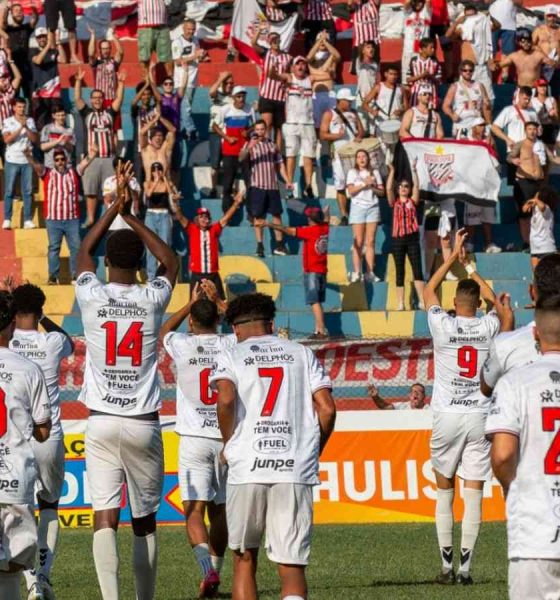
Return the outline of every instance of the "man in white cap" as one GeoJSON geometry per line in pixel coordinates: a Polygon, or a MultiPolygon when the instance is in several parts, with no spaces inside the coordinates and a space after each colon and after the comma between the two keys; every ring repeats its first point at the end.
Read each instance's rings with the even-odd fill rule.
{"type": "MultiPolygon", "coordinates": [[[[548,5],[545,10],[545,23],[533,30],[532,37],[534,45],[539,49],[548,57],[557,61],[560,54],[560,22],[559,18],[560,12],[559,7],[555,5],[548,5]]],[[[553,96],[560,94],[560,69],[544,64],[542,72],[545,79],[551,84],[553,96]]]]}
{"type": "Polygon", "coordinates": [[[437,110],[430,107],[432,96],[432,86],[423,86],[418,89],[417,96],[417,105],[410,108],[406,111],[402,119],[401,128],[399,134],[401,138],[411,137],[420,138],[428,138],[443,139],[444,133],[441,118],[437,110]]]}
{"type": "Polygon", "coordinates": [[[355,97],[350,88],[340,88],[336,95],[336,107],[323,114],[320,129],[320,140],[332,142],[334,152],[332,162],[333,176],[340,213],[340,225],[348,225],[348,212],[346,192],[346,177],[338,151],[351,141],[360,143],[364,135],[364,129],[356,111],[352,107],[355,97]]]}
{"type": "Polygon", "coordinates": [[[279,73],[275,66],[271,67],[269,74],[271,78],[285,83],[287,92],[286,103],[286,119],[282,128],[285,144],[287,174],[289,183],[293,183],[296,166],[296,160],[300,150],[303,156],[303,166],[305,182],[305,193],[309,198],[313,198],[312,182],[313,168],[313,160],[315,156],[317,143],[313,115],[313,85],[318,82],[331,80],[330,73],[317,71],[310,75],[307,58],[299,55],[293,60],[290,73],[279,73]]]}

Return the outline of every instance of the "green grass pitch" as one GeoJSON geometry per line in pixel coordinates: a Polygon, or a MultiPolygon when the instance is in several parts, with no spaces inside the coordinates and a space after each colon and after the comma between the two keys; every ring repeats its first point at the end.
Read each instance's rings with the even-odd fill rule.
{"type": "MultiPolygon", "coordinates": [[[[308,570],[309,600],[390,600],[411,599],[490,600],[507,598],[507,569],[505,525],[501,523],[483,523],[473,562],[473,586],[440,587],[432,583],[439,568],[435,526],[431,524],[398,524],[317,526],[314,531],[311,562],[308,570]]],[[[53,572],[53,584],[58,600],[100,600],[91,551],[92,530],[61,530],[59,548],[53,572]]],[[[198,597],[199,571],[182,527],[161,527],[159,531],[159,564],[156,596],[158,600],[190,600],[198,597]]],[[[131,560],[131,529],[123,526],[119,532],[121,599],[134,599],[131,560]]],[[[275,569],[262,550],[258,577],[262,600],[279,599],[279,587],[275,569]]],[[[230,598],[231,582],[231,559],[228,554],[222,575],[220,598],[230,598]]],[[[460,527],[455,530],[456,548],[460,538],[460,527]]]]}

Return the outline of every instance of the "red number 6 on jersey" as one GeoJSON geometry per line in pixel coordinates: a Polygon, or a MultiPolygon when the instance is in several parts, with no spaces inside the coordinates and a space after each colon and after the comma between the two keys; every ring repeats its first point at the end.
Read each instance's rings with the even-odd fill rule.
{"type": "Polygon", "coordinates": [[[213,405],[217,403],[218,396],[218,392],[216,390],[212,390],[209,385],[209,378],[212,368],[206,368],[201,371],[199,376],[200,390],[200,398],[203,404],[208,405],[213,405]]]}

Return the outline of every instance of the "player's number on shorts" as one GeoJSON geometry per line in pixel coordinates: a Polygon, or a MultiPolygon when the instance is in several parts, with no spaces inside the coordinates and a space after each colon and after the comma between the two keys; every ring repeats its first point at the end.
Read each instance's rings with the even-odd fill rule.
{"type": "Polygon", "coordinates": [[[276,404],[284,376],[284,369],[281,367],[272,367],[270,368],[259,368],[258,371],[259,377],[264,378],[270,378],[270,384],[261,413],[261,417],[268,417],[272,415],[276,404]]]}
{"type": "Polygon", "coordinates": [[[201,371],[199,379],[200,381],[200,397],[203,404],[208,405],[213,405],[217,403],[218,396],[218,392],[216,390],[212,390],[209,385],[209,378],[212,368],[206,368],[201,371]]]}
{"type": "Polygon", "coordinates": [[[461,370],[459,375],[466,378],[475,378],[478,374],[478,350],[471,346],[462,346],[458,351],[458,366],[461,370]]]}
{"type": "MultiPolygon", "coordinates": [[[[545,456],[544,463],[544,473],[548,475],[560,475],[560,429],[554,437],[552,442],[545,456]]],[[[560,420],[560,407],[547,407],[542,409],[542,427],[544,432],[554,432],[556,429],[556,422],[560,420]]]]}
{"type": "Polygon", "coordinates": [[[141,366],[142,362],[143,322],[132,322],[128,329],[119,342],[117,340],[117,321],[109,321],[100,326],[106,331],[106,366],[116,366],[117,357],[127,357],[131,359],[131,366],[136,367],[141,366]]]}
{"type": "Polygon", "coordinates": [[[8,419],[8,411],[6,403],[6,395],[3,389],[0,388],[0,437],[2,437],[7,433],[8,419]]]}

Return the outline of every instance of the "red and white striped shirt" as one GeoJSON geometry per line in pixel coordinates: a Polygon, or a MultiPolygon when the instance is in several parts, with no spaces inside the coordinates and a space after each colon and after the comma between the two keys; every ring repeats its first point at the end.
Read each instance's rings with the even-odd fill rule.
{"type": "Polygon", "coordinates": [[[441,64],[435,58],[431,57],[424,59],[419,56],[416,56],[411,59],[407,76],[410,77],[415,77],[424,73],[432,75],[435,75],[435,81],[431,78],[423,78],[416,81],[411,85],[411,106],[417,106],[418,92],[421,87],[429,87],[432,91],[432,97],[430,102],[430,106],[435,108],[438,102],[437,91],[437,85],[441,84],[442,74],[441,64]]]}
{"type": "Polygon", "coordinates": [[[277,165],[283,162],[282,156],[279,151],[275,143],[268,139],[259,142],[249,150],[249,161],[251,174],[250,187],[267,190],[278,190],[277,165]]]}
{"type": "Polygon", "coordinates": [[[393,207],[393,222],[392,237],[395,238],[403,237],[418,232],[419,228],[417,217],[417,211],[414,203],[410,197],[403,201],[399,198],[397,198],[393,207]]]}
{"type": "Polygon", "coordinates": [[[138,27],[143,28],[157,26],[167,25],[168,17],[167,9],[164,0],[139,0],[138,7],[138,27]]]}
{"type": "Polygon", "coordinates": [[[13,115],[13,100],[15,97],[15,91],[10,83],[10,85],[6,91],[0,93],[0,128],[5,120],[13,115]]]}
{"type": "Polygon", "coordinates": [[[328,0],[308,0],[305,9],[305,19],[312,21],[327,21],[333,19],[332,9],[328,0]]]}
{"type": "Polygon", "coordinates": [[[98,158],[113,158],[115,153],[114,140],[114,122],[115,112],[110,108],[104,109],[100,111],[96,111],[86,105],[80,112],[84,120],[86,131],[87,146],[86,153],[92,144],[96,144],[99,149],[98,158]]]}
{"type": "Polygon", "coordinates": [[[353,15],[354,30],[353,35],[353,46],[359,46],[368,41],[374,42],[378,46],[380,42],[379,19],[379,4],[378,0],[368,0],[360,5],[353,15]]]}
{"type": "Polygon", "coordinates": [[[106,100],[113,100],[116,98],[117,78],[117,73],[119,64],[113,57],[105,60],[98,57],[92,64],[95,76],[95,88],[101,90],[104,94],[106,100]]]}
{"type": "Polygon", "coordinates": [[[42,176],[44,191],[43,213],[45,219],[60,220],[79,219],[79,204],[78,200],[79,188],[79,179],[77,171],[72,168],[67,169],[61,173],[55,169],[46,168],[42,176]]]}
{"type": "Polygon", "coordinates": [[[259,97],[284,102],[286,98],[286,90],[283,82],[271,79],[268,74],[272,66],[276,67],[278,73],[288,73],[291,60],[291,56],[285,52],[281,52],[277,54],[267,51],[264,60],[259,88],[259,97]]]}
{"type": "Polygon", "coordinates": [[[274,6],[269,6],[267,5],[264,10],[268,21],[273,23],[278,22],[285,20],[288,16],[285,11],[278,7],[274,6]]]}
{"type": "Polygon", "coordinates": [[[212,224],[209,229],[203,230],[194,223],[190,222],[186,228],[186,232],[189,240],[189,253],[190,257],[189,266],[191,273],[217,273],[219,270],[219,238],[223,228],[219,222],[212,224]]]}

